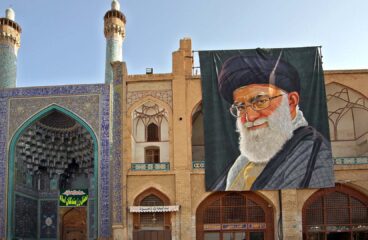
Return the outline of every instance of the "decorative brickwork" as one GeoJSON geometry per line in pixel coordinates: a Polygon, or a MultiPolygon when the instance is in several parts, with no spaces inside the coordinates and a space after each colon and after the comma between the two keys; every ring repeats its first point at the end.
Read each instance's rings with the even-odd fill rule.
{"type": "Polygon", "coordinates": [[[171,107],[172,107],[172,92],[171,90],[168,90],[164,91],[142,91],[128,92],[127,95],[127,107],[128,109],[136,102],[145,97],[150,96],[158,99],[161,100],[166,103],[171,107]]]}

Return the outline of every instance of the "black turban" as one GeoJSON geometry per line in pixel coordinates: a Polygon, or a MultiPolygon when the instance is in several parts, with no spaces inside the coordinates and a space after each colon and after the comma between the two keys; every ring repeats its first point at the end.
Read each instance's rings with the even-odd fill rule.
{"type": "Polygon", "coordinates": [[[239,55],[230,58],[225,61],[218,76],[218,88],[220,93],[225,100],[230,103],[233,103],[233,91],[240,87],[252,84],[271,84],[287,92],[297,91],[300,95],[300,81],[298,73],[294,67],[288,63],[280,59],[265,57],[260,55],[252,56],[245,56],[239,55]],[[272,74],[273,70],[275,74],[272,74]]]}

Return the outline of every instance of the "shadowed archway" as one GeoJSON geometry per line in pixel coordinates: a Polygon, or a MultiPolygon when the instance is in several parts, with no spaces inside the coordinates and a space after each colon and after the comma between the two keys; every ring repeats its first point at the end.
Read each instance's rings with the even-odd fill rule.
{"type": "Polygon", "coordinates": [[[57,105],[51,105],[34,115],[21,125],[12,137],[9,147],[8,176],[8,223],[7,235],[9,239],[18,238],[39,238],[58,239],[61,231],[57,224],[59,220],[59,195],[61,189],[88,189],[91,197],[88,202],[88,210],[90,217],[85,221],[90,222],[88,231],[97,237],[97,221],[98,159],[98,144],[96,136],[91,127],[81,118],[72,112],[57,105]]]}

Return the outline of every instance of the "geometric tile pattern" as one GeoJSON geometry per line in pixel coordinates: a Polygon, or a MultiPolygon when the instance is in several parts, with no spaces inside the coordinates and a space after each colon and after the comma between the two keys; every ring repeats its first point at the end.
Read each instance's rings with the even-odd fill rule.
{"type": "Polygon", "coordinates": [[[99,95],[81,95],[79,96],[48,97],[37,97],[17,98],[13,98],[9,100],[9,116],[11,120],[9,124],[8,136],[13,136],[14,132],[28,119],[37,113],[41,110],[53,104],[55,104],[71,111],[82,119],[90,125],[96,135],[97,139],[99,136],[99,113],[98,109],[99,105],[99,95]]]}
{"type": "Polygon", "coordinates": [[[46,201],[40,201],[40,232],[40,238],[52,238],[56,239],[57,237],[57,220],[58,206],[58,202],[54,200],[53,201],[49,201],[45,200],[46,201]]]}
{"type": "Polygon", "coordinates": [[[90,239],[96,239],[96,232],[95,215],[95,201],[90,199],[88,203],[89,207],[89,229],[90,239]]]}
{"type": "Polygon", "coordinates": [[[121,146],[122,146],[121,142],[122,132],[121,128],[122,124],[121,119],[121,105],[122,97],[121,99],[122,85],[122,69],[121,62],[114,65],[113,95],[113,101],[112,132],[112,152],[111,159],[113,168],[112,173],[112,192],[113,214],[113,224],[122,224],[122,195],[121,191],[122,187],[121,180],[121,171],[122,173],[121,164],[122,155],[121,146]]]}
{"type": "Polygon", "coordinates": [[[6,206],[5,208],[7,194],[5,193],[7,178],[7,165],[8,153],[7,149],[11,138],[9,134],[13,134],[20,125],[31,116],[53,103],[56,103],[79,116],[89,124],[98,138],[100,159],[99,166],[99,216],[98,214],[99,237],[108,238],[111,234],[111,218],[110,213],[111,209],[110,202],[110,155],[109,131],[110,129],[110,86],[103,84],[93,84],[91,85],[78,85],[24,88],[4,89],[0,89],[0,238],[5,238],[5,220],[7,216],[6,206]],[[36,106],[28,103],[32,98],[36,106]],[[98,112],[94,105],[97,104],[98,112]]]}
{"type": "Polygon", "coordinates": [[[37,231],[34,230],[37,229],[37,221],[38,207],[37,200],[32,199],[24,196],[19,195],[15,195],[15,205],[17,206],[15,214],[15,218],[14,220],[16,225],[15,230],[15,237],[37,239],[37,231]]]}
{"type": "Polygon", "coordinates": [[[2,44],[0,44],[0,89],[3,88],[8,88],[15,87],[16,81],[16,65],[17,57],[16,57],[14,48],[8,45],[2,44]]]}

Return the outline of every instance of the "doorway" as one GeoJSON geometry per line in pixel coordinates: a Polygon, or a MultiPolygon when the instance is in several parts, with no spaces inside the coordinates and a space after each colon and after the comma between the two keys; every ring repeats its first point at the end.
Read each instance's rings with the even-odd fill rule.
{"type": "Polygon", "coordinates": [[[61,229],[61,239],[64,240],[87,240],[87,216],[86,207],[80,207],[76,208],[74,207],[72,208],[62,208],[60,209],[61,229]]]}
{"type": "Polygon", "coordinates": [[[52,105],[33,116],[18,129],[11,141],[9,149],[9,166],[8,225],[8,238],[37,239],[60,239],[63,232],[60,224],[65,213],[61,215],[58,209],[59,194],[61,189],[88,189],[92,197],[88,199],[88,219],[87,215],[87,209],[82,210],[84,214],[85,229],[84,236],[97,237],[97,178],[96,174],[98,158],[97,139],[89,125],[68,110],[58,106],[52,105]]]}
{"type": "Polygon", "coordinates": [[[273,208],[262,198],[256,194],[251,192],[217,192],[207,197],[199,206],[197,210],[196,217],[197,240],[269,240],[274,239],[273,214],[273,208]]]}

